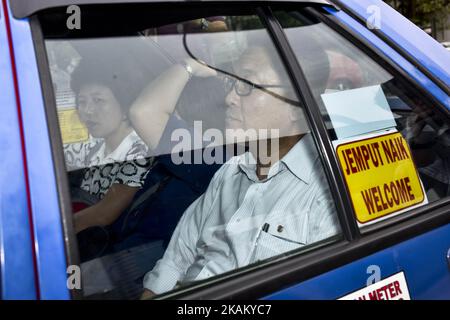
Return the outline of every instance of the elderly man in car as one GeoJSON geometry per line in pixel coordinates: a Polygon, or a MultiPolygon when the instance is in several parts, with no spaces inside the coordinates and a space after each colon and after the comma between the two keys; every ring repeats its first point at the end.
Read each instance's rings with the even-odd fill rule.
{"type": "MultiPolygon", "coordinates": [[[[288,252],[333,236],[340,232],[334,206],[320,160],[306,121],[304,111],[299,106],[285,70],[273,47],[253,45],[244,52],[234,67],[235,76],[227,81],[229,92],[226,98],[227,110],[226,126],[228,135],[233,132],[239,143],[256,144],[250,151],[231,158],[216,173],[205,193],[187,209],[180,220],[163,257],[144,278],[144,299],[169,291],[180,286],[217,275],[288,252]],[[257,133],[256,142],[238,134],[249,130],[257,133]]],[[[150,147],[156,145],[160,136],[155,137],[154,132],[160,132],[145,121],[152,113],[146,101],[160,102],[164,104],[165,115],[174,110],[177,99],[191,76],[209,77],[218,75],[215,71],[191,59],[187,59],[183,64],[174,66],[150,86],[131,111],[131,119],[137,131],[150,147]]],[[[316,56],[326,67],[321,77],[322,88],[315,87],[313,91],[319,94],[324,91],[328,76],[328,61],[324,51],[319,49],[316,56]]]]}

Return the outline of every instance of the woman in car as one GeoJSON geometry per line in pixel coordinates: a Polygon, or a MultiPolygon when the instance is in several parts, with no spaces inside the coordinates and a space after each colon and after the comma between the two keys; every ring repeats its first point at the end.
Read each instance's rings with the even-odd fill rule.
{"type": "Polygon", "coordinates": [[[148,157],[148,149],[133,129],[128,118],[128,109],[144,86],[151,79],[145,79],[145,73],[138,71],[123,59],[115,63],[98,55],[94,57],[83,59],[72,75],[71,86],[76,95],[78,114],[81,121],[87,128],[89,132],[89,141],[80,143],[65,145],[65,153],[66,163],[70,171],[80,169],[81,176],[74,190],[72,200],[79,203],[74,208],[74,225],[77,233],[93,226],[107,226],[113,223],[130,204],[136,192],[142,187],[144,179],[151,166],[153,159],[148,157]],[[80,207],[80,202],[85,204],[80,207]]]}

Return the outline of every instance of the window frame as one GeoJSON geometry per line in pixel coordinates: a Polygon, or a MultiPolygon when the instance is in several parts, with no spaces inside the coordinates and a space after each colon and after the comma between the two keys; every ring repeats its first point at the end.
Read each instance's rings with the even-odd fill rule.
{"type": "MultiPolygon", "coordinates": [[[[391,74],[410,90],[417,90],[417,94],[422,100],[426,101],[435,106],[439,112],[444,113],[450,120],[450,110],[445,107],[441,102],[414,79],[404,70],[377,48],[371,47],[369,42],[361,37],[354,31],[341,22],[335,17],[331,15],[321,14],[314,10],[305,9],[312,14],[326,25],[338,33],[359,49],[382,68],[391,74]]],[[[433,202],[408,211],[408,215],[402,214],[387,219],[370,225],[361,227],[360,230],[361,235],[372,233],[385,228],[393,224],[400,223],[424,213],[421,209],[435,203],[433,202]]],[[[450,203],[450,196],[447,198],[439,199],[437,202],[443,205],[450,203]]],[[[384,38],[380,39],[385,42],[384,38]]]]}
{"type": "MultiPolygon", "coordinates": [[[[36,58],[45,110],[45,114],[48,126],[50,143],[54,165],[54,171],[56,180],[62,226],[67,266],[74,265],[80,265],[80,261],[77,241],[73,225],[73,217],[68,176],[66,170],[62,139],[60,131],[55,98],[51,77],[50,69],[45,46],[45,42],[39,20],[37,15],[32,15],[29,20],[32,37],[35,49],[36,58]]],[[[69,291],[72,299],[79,300],[82,298],[82,290],[73,289],[69,291]]]]}
{"type": "MultiPolygon", "coordinates": [[[[377,228],[369,228],[362,233],[357,227],[353,210],[348,208],[350,203],[347,190],[340,170],[336,171],[337,160],[323,120],[313,98],[307,82],[290,47],[283,30],[271,12],[270,2],[250,4],[251,6],[258,7],[266,26],[289,74],[299,97],[305,104],[314,138],[329,181],[331,176],[330,187],[337,191],[334,195],[343,194],[345,199],[338,199],[343,202],[335,205],[343,212],[338,212],[345,238],[334,243],[324,242],[320,248],[315,247],[309,252],[295,253],[283,259],[265,262],[258,266],[239,269],[200,284],[170,292],[156,298],[219,299],[252,299],[259,298],[339,267],[446,224],[450,223],[450,198],[431,203],[411,211],[415,213],[406,217],[401,215],[376,224],[377,228]]],[[[39,70],[53,156],[59,196],[68,265],[73,264],[79,265],[76,237],[72,225],[72,212],[69,188],[53,90],[44,39],[38,16],[35,14],[30,18],[30,22],[39,70]]],[[[377,52],[358,36],[336,21],[326,20],[334,31],[343,33],[354,38],[353,44],[365,52],[370,52],[373,60],[384,68],[385,64],[395,69],[394,76],[402,76],[408,84],[416,83],[405,72],[384,56],[381,52],[377,52]]],[[[81,299],[82,295],[77,290],[70,290],[73,299],[81,299]]],[[[425,89],[416,84],[426,97],[430,95],[425,89]]],[[[201,3],[202,6],[209,7],[210,3],[201,3]]],[[[300,8],[303,4],[295,3],[296,8],[300,8]]],[[[235,5],[236,13],[241,10],[235,5]]]]}
{"type": "MultiPolygon", "coordinates": [[[[441,79],[437,77],[425,67],[415,58],[395,42],[387,36],[380,30],[374,28],[371,32],[375,34],[380,39],[391,47],[410,63],[420,71],[427,77],[437,85],[442,91],[448,95],[450,95],[450,89],[441,79]]],[[[361,16],[355,11],[347,6],[345,6],[342,0],[329,0],[334,4],[360,24],[364,24],[366,23],[363,17],[361,16]]]]}

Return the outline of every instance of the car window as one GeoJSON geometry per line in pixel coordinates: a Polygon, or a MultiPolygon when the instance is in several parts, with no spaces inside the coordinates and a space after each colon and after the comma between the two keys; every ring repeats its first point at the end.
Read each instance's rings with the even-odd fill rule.
{"type": "MultiPolygon", "coordinates": [[[[145,287],[147,296],[162,294],[247,267],[252,267],[340,239],[341,232],[335,207],[303,107],[299,102],[275,47],[257,15],[251,12],[239,15],[193,12],[189,18],[163,19],[167,12],[147,9],[146,19],[141,21],[131,14],[127,31],[81,29],[75,36],[68,36],[66,30],[60,34],[46,25],[47,18],[41,18],[55,93],[64,152],[71,190],[74,224],[80,253],[85,298],[139,298],[145,287]]],[[[316,81],[325,90],[328,74],[322,74],[316,81]]]]}
{"type": "Polygon", "coordinates": [[[311,15],[301,11],[279,11],[276,15],[282,26],[301,65],[322,114],[335,148],[359,224],[365,226],[398,214],[403,214],[416,207],[448,197],[450,192],[449,123],[448,114],[422,96],[400,77],[388,71],[361,50],[353,43],[311,15]],[[328,58],[319,61],[315,49],[309,45],[311,39],[319,41],[328,58]],[[329,78],[324,92],[317,82],[317,76],[329,69],[329,78]]]}

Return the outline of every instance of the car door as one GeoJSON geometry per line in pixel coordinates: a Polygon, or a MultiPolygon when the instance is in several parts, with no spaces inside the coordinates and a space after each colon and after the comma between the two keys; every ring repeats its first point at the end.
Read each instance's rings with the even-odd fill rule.
{"type": "Polygon", "coordinates": [[[0,142],[2,153],[1,162],[3,169],[0,175],[0,252],[1,258],[0,267],[1,299],[35,299],[37,295],[33,261],[34,257],[32,239],[30,232],[30,224],[27,197],[27,189],[22,144],[22,140],[19,107],[16,100],[17,78],[12,60],[14,58],[11,43],[11,35],[8,24],[6,6],[2,5],[0,11],[0,85],[2,89],[0,100],[0,106],[2,110],[2,116],[0,120],[0,129],[1,133],[0,142]]]}
{"type": "MultiPolygon", "coordinates": [[[[24,291],[15,298],[58,299],[68,299],[69,293],[66,282],[67,276],[67,263],[63,237],[58,192],[54,170],[54,163],[58,161],[53,155],[50,143],[46,112],[44,108],[44,97],[41,89],[34,41],[37,37],[32,35],[30,24],[30,19],[18,19],[12,12],[11,2],[3,1],[4,14],[9,17],[5,19],[8,32],[8,46],[2,46],[2,50],[9,49],[12,63],[9,72],[2,72],[2,76],[14,75],[14,91],[8,90],[15,95],[15,111],[11,111],[10,125],[18,126],[8,134],[4,134],[4,138],[13,138],[14,143],[9,144],[21,149],[21,156],[14,154],[6,159],[14,164],[10,172],[16,174],[20,178],[9,182],[22,183],[27,187],[24,195],[19,187],[15,193],[15,197],[26,197],[26,206],[21,207],[21,214],[27,214],[27,221],[22,221],[6,231],[7,232],[26,232],[22,237],[27,237],[15,243],[24,247],[6,247],[4,252],[19,258],[24,254],[24,260],[29,262],[28,268],[33,269],[33,286],[27,285],[15,287],[24,291]]],[[[2,192],[10,188],[2,188],[2,192]]],[[[5,208],[6,212],[14,213],[5,208]]],[[[1,120],[9,121],[6,117],[1,120]]],[[[11,108],[11,104],[5,106],[11,108]]],[[[14,258],[8,260],[13,262],[14,258]]],[[[7,87],[12,86],[7,83],[7,87]]],[[[28,276],[24,278],[29,280],[28,276]]]]}
{"type": "MultiPolygon", "coordinates": [[[[143,271],[161,257],[161,241],[156,241],[121,252],[82,263],[78,260],[77,241],[72,223],[72,210],[63,144],[74,138],[68,129],[73,128],[82,133],[79,126],[59,127],[63,119],[57,112],[64,103],[73,104],[73,100],[66,100],[55,84],[55,57],[52,45],[56,42],[74,42],[85,38],[95,54],[108,47],[107,40],[123,36],[140,50],[139,37],[153,40],[151,56],[170,56],[169,65],[186,53],[183,48],[192,46],[191,53],[212,66],[224,63],[220,70],[235,76],[229,59],[236,60],[242,53],[240,45],[246,41],[244,33],[261,36],[274,53],[275,61],[283,66],[283,79],[287,80],[297,101],[304,106],[307,121],[330,193],[330,209],[337,218],[340,231],[335,236],[295,250],[302,241],[300,233],[293,233],[289,250],[275,256],[268,250],[262,262],[235,269],[208,279],[220,266],[211,264],[204,266],[203,281],[190,283],[162,296],[174,298],[316,298],[333,299],[342,297],[377,281],[395,276],[401,277],[402,286],[413,281],[400,257],[408,258],[408,248],[401,241],[410,240],[415,243],[428,236],[426,232],[442,226],[434,236],[446,235],[445,226],[448,222],[448,205],[442,187],[425,201],[417,203],[400,213],[385,216],[383,221],[366,226],[358,225],[353,204],[340,163],[335,151],[337,136],[334,119],[317,98],[315,75],[323,74],[322,65],[313,65],[319,56],[316,51],[304,51],[296,45],[303,35],[298,36],[296,28],[311,27],[313,39],[319,34],[328,39],[335,37],[343,44],[337,45],[336,40],[327,42],[334,51],[327,60],[332,62],[328,86],[329,94],[376,86],[381,87],[390,108],[395,105],[396,119],[407,120],[412,108],[424,101],[422,108],[435,107],[442,120],[446,115],[440,98],[449,99],[432,81],[414,69],[413,76],[404,71],[413,71],[410,63],[372,34],[370,42],[333,20],[333,15],[344,14],[326,1],[305,1],[287,6],[273,3],[258,7],[249,1],[238,6],[213,7],[203,3],[177,4],[178,12],[172,5],[138,4],[109,7],[108,15],[99,14],[105,8],[100,5],[80,6],[86,24],[84,29],[67,29],[67,3],[61,1],[60,6],[42,3],[40,8],[16,3],[15,18],[30,17],[32,33],[38,64],[31,69],[35,78],[39,69],[43,103],[33,101],[39,105],[23,120],[31,126],[26,136],[27,150],[39,147],[39,156],[28,164],[35,171],[47,172],[45,185],[50,186],[51,192],[42,188],[44,182],[30,174],[35,219],[40,226],[36,229],[46,245],[39,246],[43,253],[58,253],[56,257],[42,256],[42,286],[55,286],[56,291],[44,291],[66,299],[66,266],[81,267],[83,278],[92,285],[84,288],[90,293],[83,298],[136,298],[142,289],[143,271]],[[226,46],[220,45],[208,48],[202,38],[212,41],[223,38],[207,29],[214,26],[223,31],[223,21],[230,30],[237,33],[235,38],[223,37],[228,41],[226,46]],[[32,115],[42,130],[40,135],[33,135],[32,115]],[[37,200],[49,197],[53,200],[44,203],[37,200]],[[105,39],[105,46],[95,43],[105,39]],[[107,21],[121,22],[111,26],[107,21]],[[65,253],[69,262],[62,262],[65,253]],[[50,270],[59,277],[50,277],[50,270]],[[43,226],[55,228],[50,232],[43,226]],[[32,15],[40,9],[44,9],[37,15],[32,15]],[[425,83],[430,93],[423,89],[425,83]],[[307,58],[312,54],[316,59],[307,58]]],[[[208,121],[220,119],[223,108],[218,99],[220,90],[215,81],[209,81],[208,96],[194,84],[191,92],[181,97],[180,113],[182,118],[193,120],[188,106],[198,105],[197,115],[208,102],[217,107],[214,118],[207,111],[208,121]]],[[[77,54],[64,43],[58,50],[65,64],[69,71],[72,61],[77,65],[77,54]]],[[[275,236],[277,244],[287,225],[279,222],[267,237],[275,236]]],[[[407,292],[413,298],[421,296],[418,290],[425,287],[422,281],[417,287],[409,286],[407,292]]],[[[438,286],[447,278],[440,264],[437,269],[440,273],[438,286]]],[[[359,30],[366,30],[355,19],[345,16],[359,30]]],[[[166,61],[154,64],[155,71],[166,67],[166,61]]],[[[141,56],[137,61],[148,67],[151,63],[141,56]]],[[[16,29],[25,29],[23,21],[15,21],[16,29]]],[[[76,285],[70,291],[79,297],[80,291],[76,285]]],[[[110,64],[111,68],[129,67],[125,64],[110,64]]],[[[436,122],[434,117],[429,119],[432,133],[436,122]]],[[[420,175],[416,181],[431,186],[420,175]]],[[[432,259],[441,260],[439,248],[432,259]]],[[[126,46],[120,46],[111,52],[123,50],[126,46]]],[[[350,117],[341,118],[347,126],[350,117]]],[[[175,209],[181,202],[171,201],[175,209]]],[[[290,222],[295,225],[297,217],[290,222]]],[[[298,119],[291,115],[290,120],[298,119]]]]}
{"type": "MultiPolygon", "coordinates": [[[[67,145],[83,142],[82,127],[69,124],[64,119],[64,112],[76,111],[70,90],[80,90],[68,87],[62,75],[72,72],[67,67],[79,64],[80,57],[104,57],[90,68],[100,68],[101,63],[109,63],[111,70],[120,68],[113,78],[132,77],[120,86],[143,85],[135,82],[140,73],[131,72],[132,64],[143,63],[141,70],[147,72],[146,77],[153,78],[187,54],[197,56],[225,75],[246,79],[247,74],[235,75],[245,70],[233,70],[233,61],[238,59],[247,45],[255,41],[264,43],[286,87],[290,87],[288,76],[257,8],[250,3],[241,8],[217,7],[205,6],[200,3],[182,6],[184,10],[174,12],[172,7],[154,5],[150,3],[114,8],[106,18],[115,20],[119,15],[125,23],[108,28],[98,18],[98,14],[104,7],[100,5],[80,7],[87,28],[67,32],[65,6],[60,6],[57,22],[51,12],[42,12],[31,23],[35,38],[40,71],[43,76],[41,82],[43,91],[47,93],[46,107],[50,109],[49,116],[54,118],[58,109],[59,124],[64,126],[54,128],[58,121],[49,121],[53,151],[60,155],[66,152],[67,145]],[[112,64],[115,55],[127,50],[137,58],[112,64]],[[200,16],[208,20],[212,31],[197,28],[195,23],[200,16]],[[113,41],[124,43],[114,50],[102,51],[115,45],[113,41]],[[79,135],[70,135],[72,128],[78,130],[79,135]],[[50,78],[54,85],[50,85],[50,78]]],[[[161,240],[157,238],[150,242],[91,258],[81,255],[81,267],[85,298],[136,298],[142,290],[143,271],[151,271],[151,267],[161,255],[161,240]]],[[[344,234],[339,221],[345,221],[345,217],[337,213],[338,209],[328,188],[336,188],[333,184],[328,185],[325,175],[331,172],[316,158],[317,167],[312,171],[320,177],[322,186],[315,189],[317,193],[322,192],[323,201],[302,200],[305,206],[316,206],[331,218],[330,228],[319,234],[296,233],[290,228],[307,217],[298,218],[294,205],[286,213],[286,218],[274,218],[266,223],[260,240],[271,243],[267,249],[254,251],[254,256],[264,261],[276,256],[283,260],[296,248],[303,248],[300,257],[306,252],[315,252],[321,249],[331,252],[331,246],[344,244],[344,234]],[[284,238],[284,234],[291,239],[284,238]]],[[[195,119],[200,119],[205,128],[218,130],[223,124],[225,96],[231,93],[222,76],[205,82],[200,78],[193,78],[177,105],[177,116],[186,122],[193,121],[194,126],[193,137],[197,140],[195,119]],[[205,94],[204,87],[211,88],[205,94]]],[[[186,198],[193,191],[199,197],[198,187],[206,188],[204,176],[210,175],[208,170],[199,173],[187,163],[182,163],[188,165],[186,173],[174,172],[176,180],[171,179],[163,185],[169,197],[179,197],[177,201],[157,198],[149,210],[166,210],[167,214],[184,213],[178,207],[196,198],[186,198]],[[180,182],[191,185],[186,194],[180,182]],[[200,181],[188,179],[192,175],[203,177],[200,181]]],[[[251,280],[252,277],[265,278],[270,274],[273,282],[279,284],[280,280],[272,270],[249,266],[248,270],[233,269],[227,271],[234,279],[226,286],[234,286],[236,281],[243,281],[235,273],[245,272],[249,275],[248,283],[261,284],[251,280]]],[[[221,264],[208,263],[196,277],[207,278],[220,270],[221,264]]],[[[289,121],[300,122],[309,127],[302,112],[291,110],[283,116],[289,116],[289,121]]],[[[248,97],[253,89],[241,83],[239,87],[231,88],[236,95],[248,97]],[[250,88],[249,92],[241,92],[250,88]]],[[[204,288],[217,290],[225,297],[232,297],[231,287],[225,290],[206,281],[204,288]]],[[[297,105],[294,90],[289,89],[290,98],[264,93],[276,99],[297,105]]],[[[60,164],[55,167],[61,176],[73,176],[69,164],[60,164]]],[[[85,75],[84,84],[99,75],[109,73],[108,68],[100,72],[85,75]]],[[[261,215],[266,208],[249,203],[248,209],[254,210],[261,215]]],[[[264,86],[275,87],[279,85],[265,82],[254,90],[264,91],[264,86]]],[[[158,233],[167,227],[153,227],[147,229],[158,233]]],[[[118,93],[125,95],[135,89],[130,87],[129,91],[119,88],[118,93]]],[[[71,220],[70,205],[63,222],[71,220]]],[[[73,228],[67,224],[65,231],[73,235],[73,228]]],[[[74,238],[69,237],[70,247],[76,246],[74,238]]],[[[278,263],[272,263],[272,268],[284,268],[278,263]]],[[[57,179],[58,185],[64,185],[65,179],[57,179]]],[[[264,293],[254,290],[253,294],[259,297],[264,293]]],[[[125,217],[124,222],[130,221],[130,217],[125,217]]],[[[185,136],[192,135],[189,129],[185,136]]],[[[178,293],[169,291],[169,296],[178,293]]],[[[308,143],[316,144],[311,138],[308,143]]],[[[174,220],[167,223],[174,226],[174,220]]],[[[299,191],[295,196],[303,196],[299,191]]],[[[344,222],[342,228],[348,229],[344,222]]],[[[126,244],[120,243],[119,249],[126,244]]],[[[194,293],[190,288],[187,293],[194,293]]],[[[164,215],[161,220],[168,219],[164,215]]],[[[178,292],[185,291],[181,287],[178,292]]],[[[279,213],[284,211],[276,208],[279,213]]]]}
{"type": "MultiPolygon", "coordinates": [[[[446,192],[435,195],[430,184],[427,196],[429,202],[438,201],[426,214],[431,216],[421,218],[420,226],[414,227],[409,232],[412,239],[396,244],[389,248],[312,279],[286,290],[268,296],[269,299],[324,299],[334,299],[338,298],[367,300],[372,299],[448,299],[449,267],[448,269],[449,226],[438,222],[447,214],[447,209],[440,207],[440,202],[447,196],[446,192]],[[394,284],[404,289],[387,291],[394,284]],[[395,263],[384,265],[387,260],[395,263]],[[367,285],[360,286],[365,280],[367,285]],[[421,235],[419,230],[426,233],[421,235]],[[414,230],[419,233],[414,235],[414,230]]],[[[335,75],[329,80],[344,79],[337,83],[340,93],[350,89],[350,94],[358,94],[357,88],[361,87],[361,76],[364,72],[363,68],[370,68],[367,64],[363,67],[357,65],[358,58],[346,51],[345,59],[336,55],[336,51],[343,52],[338,49],[339,45],[332,44],[327,47],[334,51],[329,63],[335,64],[335,75]],[[338,65],[344,60],[347,65],[344,69],[338,65]]],[[[424,107],[428,115],[423,118],[428,124],[439,107],[446,113],[449,106],[447,94],[439,88],[441,83],[437,80],[437,85],[431,84],[427,80],[417,79],[423,91],[428,91],[436,96],[437,102],[424,107]]],[[[343,12],[330,9],[328,12],[335,18],[330,21],[341,22],[352,30],[354,35],[360,36],[372,46],[380,48],[384,46],[372,33],[367,32],[365,26],[357,23],[343,12]]],[[[411,141],[416,164],[425,184],[430,182],[427,174],[430,163],[425,164],[423,154],[435,152],[434,143],[440,140],[440,136],[434,136],[434,140],[411,141]]],[[[279,13],[281,23],[286,30],[287,35],[300,62],[308,63],[307,53],[298,46],[302,38],[301,25],[295,30],[292,21],[289,25],[285,16],[279,13]]],[[[334,109],[328,98],[323,96],[328,113],[340,113],[340,118],[330,115],[331,123],[337,126],[342,116],[351,114],[342,111],[345,105],[339,103],[334,109]]],[[[396,114],[399,120],[401,114],[411,108],[397,100],[400,97],[393,94],[388,99],[391,110],[401,107],[396,114]]],[[[374,236],[375,225],[368,227],[361,223],[361,213],[356,213],[362,235],[361,242],[367,237],[374,236]]],[[[391,233],[386,219],[379,230],[380,241],[384,236],[387,242],[391,233]]],[[[434,53],[437,63],[444,61],[447,57],[437,45],[433,44],[437,49],[434,53]]],[[[402,65],[401,57],[383,50],[395,64],[402,65]]],[[[446,127],[448,122],[447,117],[445,121],[434,124],[435,130],[446,127]]],[[[354,180],[347,180],[347,189],[352,193],[353,186],[359,183],[354,180]]],[[[445,153],[448,148],[446,143],[438,143],[437,148],[445,153]]],[[[361,103],[355,95],[347,103],[361,103]]],[[[391,28],[395,24],[407,23],[394,21],[384,29],[391,28]]],[[[334,139],[339,140],[347,133],[340,132],[334,139]]],[[[433,69],[440,75],[442,70],[438,66],[433,69]]],[[[290,14],[300,19],[308,19],[297,14],[290,14]]],[[[351,194],[353,203],[359,195],[351,194]]],[[[400,91],[404,93],[409,90],[404,86],[400,91]]],[[[433,163],[441,160],[427,159],[433,163]]],[[[365,116],[360,113],[359,122],[365,116]]],[[[337,24],[328,24],[338,29],[337,24]]],[[[448,83],[442,88],[448,90],[448,83]]],[[[366,108],[374,107],[366,103],[366,108]]],[[[356,212],[362,207],[354,207],[356,212]]],[[[329,43],[335,41],[328,38],[329,43]]],[[[443,175],[444,170],[438,169],[443,175]]],[[[341,43],[346,40],[338,39],[341,43]]],[[[399,231],[398,238],[402,237],[399,231]]],[[[372,69],[372,74],[377,73],[372,69]]],[[[444,153],[441,157],[446,158],[444,153]]]]}
{"type": "MultiPolygon", "coordinates": [[[[448,260],[448,230],[446,226],[442,226],[427,234],[413,239],[395,247],[395,252],[399,269],[405,270],[405,274],[410,277],[409,284],[414,297],[418,299],[446,299],[448,295],[448,264],[444,263],[448,260]]],[[[378,6],[381,17],[389,17],[379,29],[374,32],[384,37],[393,47],[402,46],[407,53],[405,57],[411,61],[416,61],[416,67],[429,76],[445,94],[439,93],[440,90],[423,82],[422,86],[433,92],[447,109],[450,105],[449,95],[449,75],[444,66],[450,64],[450,59],[436,42],[422,33],[406,19],[381,2],[378,6]],[[416,33],[416,41],[410,42],[408,34],[416,33]],[[426,53],[420,49],[427,46],[426,53]],[[404,29],[406,33],[398,31],[404,29]]],[[[363,8],[372,4],[370,3],[356,3],[349,1],[347,5],[349,11],[357,14],[361,19],[368,18],[368,11],[364,12],[363,8]]],[[[340,20],[345,21],[346,17],[341,16],[340,20]]]]}

